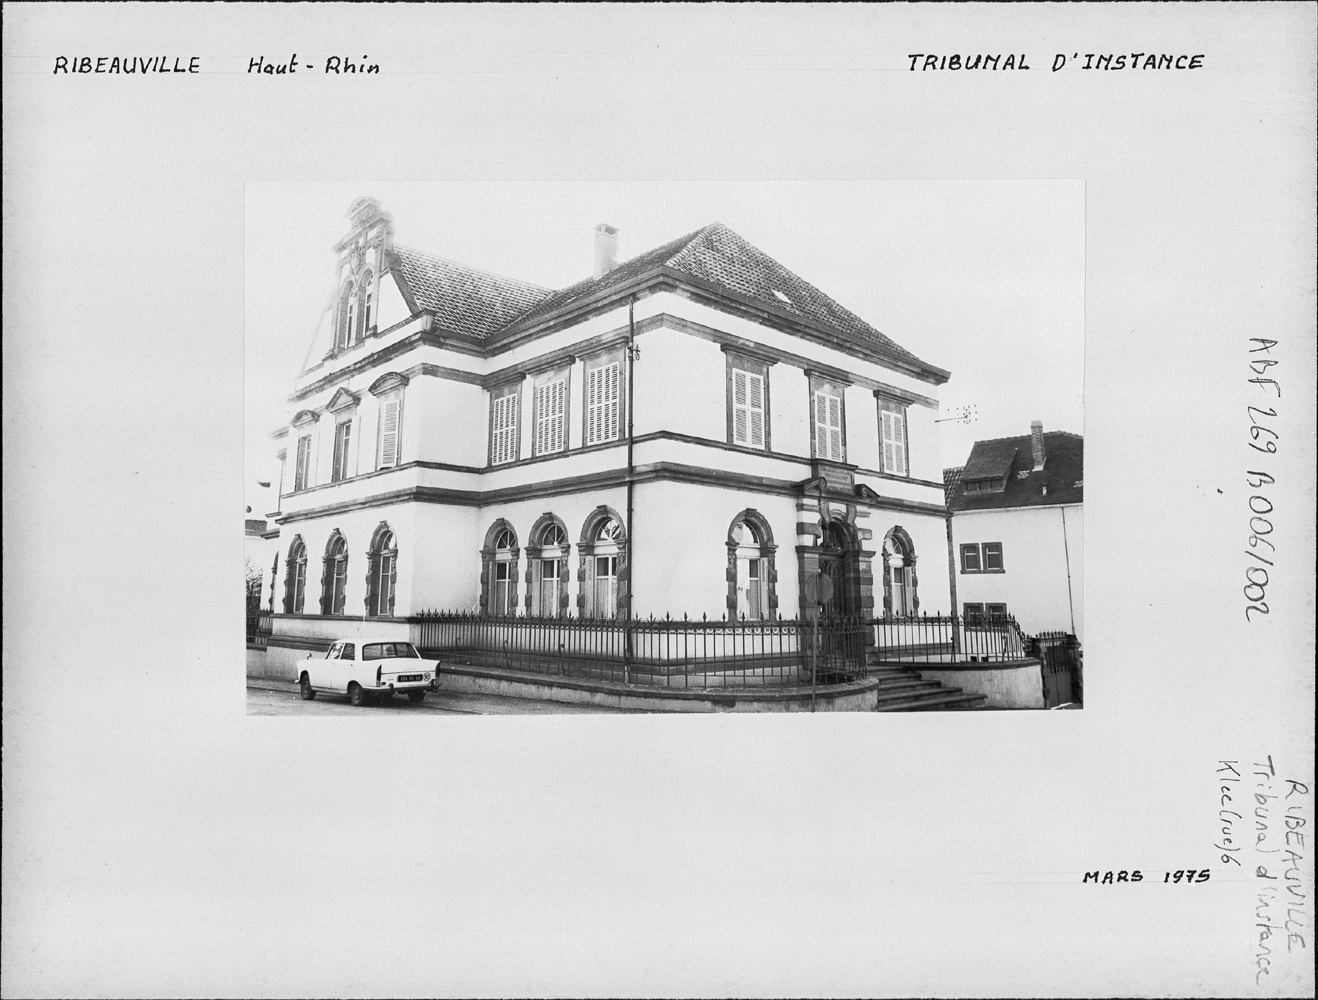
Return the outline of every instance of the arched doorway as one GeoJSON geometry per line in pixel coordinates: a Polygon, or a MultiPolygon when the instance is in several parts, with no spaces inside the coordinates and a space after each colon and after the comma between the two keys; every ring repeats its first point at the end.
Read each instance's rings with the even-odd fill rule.
{"type": "Polygon", "coordinates": [[[821,613],[826,616],[856,615],[860,612],[859,576],[857,548],[846,525],[838,520],[832,520],[825,526],[818,556],[820,573],[832,582],[832,594],[830,600],[821,606],[821,613]]]}

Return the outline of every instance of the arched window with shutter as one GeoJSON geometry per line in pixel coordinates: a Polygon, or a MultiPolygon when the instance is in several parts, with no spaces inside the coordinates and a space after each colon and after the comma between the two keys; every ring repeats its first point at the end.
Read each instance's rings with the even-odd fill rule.
{"type": "Polygon", "coordinates": [[[770,526],[762,514],[754,509],[745,509],[730,524],[727,540],[727,610],[730,617],[752,620],[768,620],[777,618],[778,600],[777,596],[776,547],[770,526]]]}
{"type": "Polygon", "coordinates": [[[383,522],[377,527],[368,550],[368,563],[366,613],[368,617],[386,617],[394,615],[398,550],[395,536],[387,524],[383,522]]]}
{"type": "Polygon", "coordinates": [[[581,614],[588,617],[613,618],[625,614],[629,604],[627,597],[628,583],[626,537],[625,529],[617,512],[606,506],[600,506],[586,518],[578,548],[580,591],[577,603],[581,614]]]}
{"type": "Polygon", "coordinates": [[[481,607],[488,615],[512,615],[517,613],[517,572],[519,551],[516,532],[508,521],[499,518],[488,530],[482,552],[482,580],[481,607]]]}
{"type": "Polygon", "coordinates": [[[535,615],[558,616],[566,612],[568,585],[568,568],[569,544],[566,529],[561,520],[552,514],[544,514],[532,530],[528,553],[528,601],[530,613],[535,615]]]}
{"type": "Polygon", "coordinates": [[[303,612],[304,606],[307,565],[307,554],[305,545],[299,534],[293,540],[288,550],[285,579],[284,614],[299,614],[303,612]]]}
{"type": "Polygon", "coordinates": [[[340,615],[344,613],[347,581],[348,551],[346,540],[337,529],[332,533],[326,548],[322,581],[321,613],[327,615],[331,614],[340,615]]]}

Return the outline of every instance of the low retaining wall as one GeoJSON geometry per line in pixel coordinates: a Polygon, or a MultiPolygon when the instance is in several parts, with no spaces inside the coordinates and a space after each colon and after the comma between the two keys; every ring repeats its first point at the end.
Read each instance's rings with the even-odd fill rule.
{"type": "MultiPolygon", "coordinates": [[[[607,708],[656,712],[713,713],[718,712],[811,712],[811,692],[809,687],[753,688],[727,688],[712,690],[648,689],[601,680],[584,680],[534,675],[488,667],[445,663],[440,677],[443,690],[537,700],[595,705],[607,708]]],[[[867,680],[845,684],[821,686],[816,694],[815,711],[846,712],[876,711],[878,681],[867,680]]]]}
{"type": "Polygon", "coordinates": [[[1043,709],[1045,704],[1041,662],[1035,658],[985,663],[939,664],[935,667],[921,663],[902,664],[918,671],[922,677],[972,693],[985,695],[991,708],[1043,709]]]}

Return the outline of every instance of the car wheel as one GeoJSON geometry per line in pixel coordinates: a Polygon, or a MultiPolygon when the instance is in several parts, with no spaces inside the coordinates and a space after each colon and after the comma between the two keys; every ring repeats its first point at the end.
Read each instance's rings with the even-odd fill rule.
{"type": "Polygon", "coordinates": [[[307,701],[314,700],[316,693],[312,687],[307,673],[303,672],[300,679],[300,694],[302,699],[307,701]]]}
{"type": "Polygon", "coordinates": [[[408,701],[414,704],[422,702],[425,697],[425,692],[421,690],[412,690],[407,692],[408,701]]]}
{"type": "Polygon", "coordinates": [[[367,702],[367,695],[363,688],[355,681],[350,683],[348,690],[348,695],[351,705],[359,707],[364,706],[367,702]]]}

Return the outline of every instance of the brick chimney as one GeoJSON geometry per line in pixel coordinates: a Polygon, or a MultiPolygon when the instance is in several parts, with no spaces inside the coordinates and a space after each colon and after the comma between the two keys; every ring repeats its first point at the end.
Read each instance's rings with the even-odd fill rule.
{"type": "Polygon", "coordinates": [[[594,260],[593,277],[599,278],[617,266],[618,258],[618,251],[617,228],[601,222],[595,227],[594,246],[594,260]]]}
{"type": "Polygon", "coordinates": [[[1045,462],[1045,451],[1042,421],[1036,420],[1031,422],[1031,443],[1033,462],[1033,472],[1043,469],[1045,462]]]}

